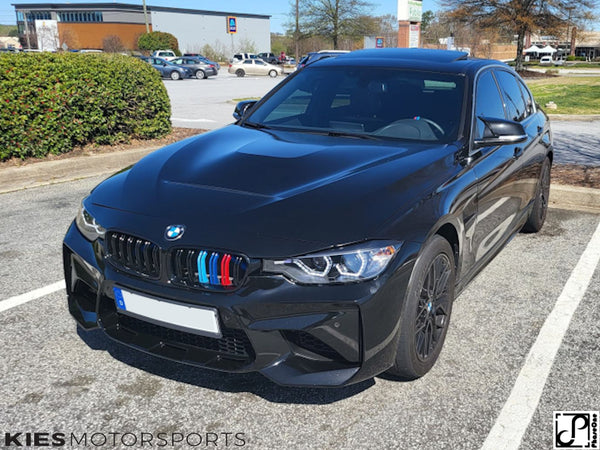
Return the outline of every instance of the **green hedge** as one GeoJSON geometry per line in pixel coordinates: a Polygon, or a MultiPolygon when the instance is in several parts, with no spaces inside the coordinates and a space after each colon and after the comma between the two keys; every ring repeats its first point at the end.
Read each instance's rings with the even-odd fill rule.
{"type": "Polygon", "coordinates": [[[13,157],[40,157],[67,152],[78,146],[90,143],[111,144],[127,141],[131,138],[150,139],[170,133],[170,104],[166,90],[157,71],[148,64],[136,58],[122,55],[88,54],[55,54],[47,53],[35,54],[20,53],[0,55],[0,161],[13,157]]]}
{"type": "Polygon", "coordinates": [[[171,33],[155,31],[153,32],[141,34],[138,39],[138,48],[141,50],[146,50],[152,52],[159,50],[170,50],[174,51],[176,55],[180,56],[181,54],[179,50],[177,38],[171,33]]]}

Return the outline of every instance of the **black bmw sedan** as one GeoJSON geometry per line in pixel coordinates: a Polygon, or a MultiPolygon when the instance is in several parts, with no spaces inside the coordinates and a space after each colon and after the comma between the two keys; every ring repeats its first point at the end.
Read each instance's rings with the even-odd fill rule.
{"type": "Polygon", "coordinates": [[[69,310],[83,329],[101,328],[111,338],[136,349],[176,361],[229,372],[258,371],[279,384],[300,386],[339,386],[359,382],[386,371],[403,380],[426,375],[439,356],[448,329],[454,299],[518,231],[537,232],[545,222],[553,149],[548,120],[517,73],[498,61],[472,59],[462,52],[409,49],[361,50],[316,62],[287,78],[258,102],[242,102],[235,109],[236,124],[167,146],[102,182],[83,201],[78,215],[65,236],[63,251],[69,310]]]}

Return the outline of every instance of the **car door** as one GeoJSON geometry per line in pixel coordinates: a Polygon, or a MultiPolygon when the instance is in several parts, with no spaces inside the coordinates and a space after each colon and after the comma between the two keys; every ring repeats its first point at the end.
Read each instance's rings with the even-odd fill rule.
{"type": "MultiPolygon", "coordinates": [[[[494,145],[472,149],[471,155],[474,172],[477,178],[477,216],[471,241],[470,260],[467,265],[476,266],[484,263],[495,254],[512,234],[522,221],[522,214],[525,206],[521,188],[521,165],[519,160],[529,143],[527,141],[519,144],[501,145],[494,145]]],[[[474,100],[475,104],[471,142],[483,137],[485,129],[485,118],[517,120],[522,120],[525,113],[525,103],[516,84],[517,96],[512,86],[501,87],[495,75],[495,70],[487,69],[479,74],[474,91],[474,100]]]]}
{"type": "Polygon", "coordinates": [[[165,76],[166,69],[166,65],[162,59],[156,58],[151,58],[151,63],[154,68],[157,69],[162,76],[165,76]]]}

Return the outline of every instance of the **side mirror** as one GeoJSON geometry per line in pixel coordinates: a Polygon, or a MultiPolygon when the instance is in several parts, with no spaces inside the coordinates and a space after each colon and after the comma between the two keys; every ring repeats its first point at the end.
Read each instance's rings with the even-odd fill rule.
{"type": "Polygon", "coordinates": [[[241,101],[237,104],[233,113],[233,117],[237,120],[241,120],[249,109],[257,103],[257,101],[255,100],[244,100],[246,101],[241,101]]]}
{"type": "Polygon", "coordinates": [[[527,140],[528,136],[524,128],[520,123],[504,119],[488,118],[479,116],[478,119],[484,122],[485,126],[484,135],[479,139],[474,140],[475,147],[481,147],[495,145],[506,145],[520,143],[527,140]]]}

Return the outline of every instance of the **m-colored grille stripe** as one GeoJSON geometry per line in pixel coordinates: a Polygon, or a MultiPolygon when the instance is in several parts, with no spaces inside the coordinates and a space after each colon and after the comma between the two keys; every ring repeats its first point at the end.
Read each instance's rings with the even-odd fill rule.
{"type": "Polygon", "coordinates": [[[203,250],[204,251],[201,251],[198,257],[197,263],[198,267],[198,274],[200,283],[207,284],[209,281],[207,272],[206,267],[206,262],[207,252],[203,250]]]}

